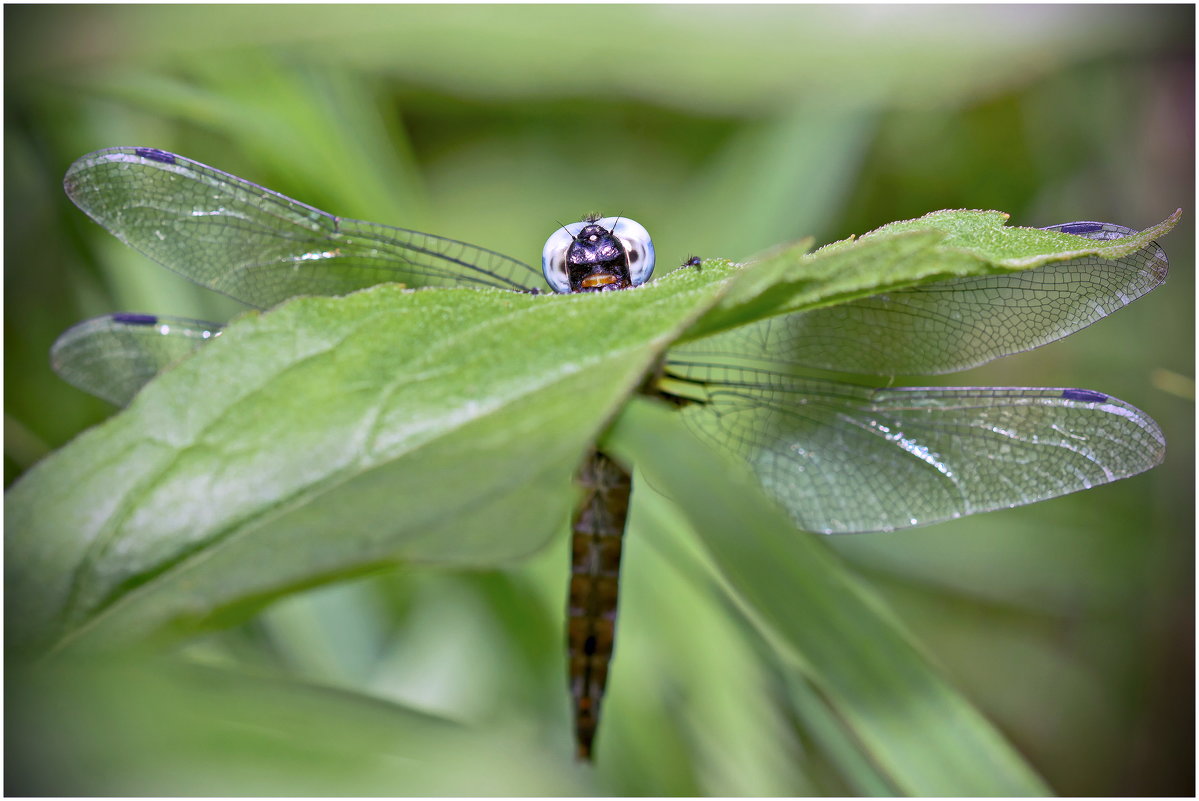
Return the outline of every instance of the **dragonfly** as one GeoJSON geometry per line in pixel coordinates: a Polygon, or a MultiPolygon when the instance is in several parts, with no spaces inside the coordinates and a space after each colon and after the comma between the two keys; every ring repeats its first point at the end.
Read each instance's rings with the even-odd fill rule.
{"type": "MultiPolygon", "coordinates": [[[[1100,320],[1159,286],[1168,275],[1167,257],[1155,241],[1122,258],[1081,257],[1020,272],[940,281],[814,310],[775,316],[668,349],[645,391],[673,400],[694,434],[743,460],[801,530],[828,534],[902,529],[1043,500],[1138,474],[1162,462],[1166,444],[1159,426],[1138,408],[1102,392],[1076,388],[982,387],[896,387],[860,384],[849,377],[950,373],[1047,344],[1100,320]]],[[[495,251],[427,233],[336,216],[183,156],[150,147],[115,147],[85,155],[68,168],[63,187],[77,206],[126,244],[194,282],[264,310],[296,295],[338,295],[389,281],[413,287],[461,287],[535,293],[606,292],[638,287],[651,279],[656,257],[647,229],[627,218],[594,215],[554,230],[543,249],[541,270],[495,251]]],[[[568,670],[579,758],[591,760],[614,643],[623,534],[633,483],[628,467],[594,449],[577,470],[583,498],[572,519],[572,564],[567,615],[568,670]]],[[[62,334],[52,348],[51,363],[63,380],[119,406],[126,405],[151,378],[222,334],[221,324],[149,314],[115,313],[82,322],[62,334]]],[[[1047,228],[1091,240],[1113,240],[1137,233],[1126,226],[1084,220],[1047,228]]],[[[681,268],[702,269],[702,260],[691,256],[681,268]]]]}

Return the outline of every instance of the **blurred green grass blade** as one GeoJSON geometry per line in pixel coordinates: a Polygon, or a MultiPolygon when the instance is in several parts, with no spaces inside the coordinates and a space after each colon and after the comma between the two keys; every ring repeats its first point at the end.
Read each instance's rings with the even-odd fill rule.
{"type": "Polygon", "coordinates": [[[686,194],[685,216],[677,222],[693,230],[687,247],[702,256],[725,256],[742,259],[784,240],[825,233],[839,214],[870,141],[876,113],[869,107],[851,107],[819,101],[784,109],[773,119],[743,129],[714,159],[714,163],[686,194]]]}
{"type": "Polygon", "coordinates": [[[851,733],[815,690],[806,677],[797,673],[789,673],[786,678],[790,701],[816,746],[829,762],[836,766],[839,774],[858,797],[890,797],[896,795],[895,789],[871,762],[851,733]]]}
{"type": "MultiPolygon", "coordinates": [[[[637,474],[622,566],[617,647],[598,744],[599,752],[616,762],[612,773],[621,773],[631,760],[627,752],[661,751],[652,768],[660,774],[694,765],[695,794],[729,797],[798,796],[830,794],[814,777],[791,728],[789,708],[782,700],[772,654],[764,661],[760,638],[730,606],[704,549],[690,533],[685,519],[676,505],[653,490],[653,486],[637,474]]],[[[622,775],[616,792],[636,794],[638,785],[622,775]]]]}
{"type": "Polygon", "coordinates": [[[1001,7],[980,6],[965,10],[911,7],[898,11],[864,8],[847,15],[835,6],[616,6],[604,12],[604,24],[623,33],[616,42],[585,37],[558,53],[529,43],[553,42],[563,32],[594,24],[594,11],[584,5],[468,6],[469,11],[429,5],[342,7],[315,5],[297,6],[282,14],[268,6],[232,6],[217,13],[203,6],[80,8],[63,21],[33,7],[19,11],[30,36],[16,38],[16,74],[32,65],[54,70],[84,72],[115,63],[162,71],[184,58],[223,58],[242,49],[271,47],[322,62],[347,64],[415,79],[445,92],[510,101],[535,96],[575,95],[583,90],[576,76],[581,69],[609,91],[668,105],[710,109],[713,113],[748,114],[824,93],[922,108],[972,98],[1110,51],[1154,52],[1165,37],[1148,12],[1129,9],[1066,15],[1038,7],[1016,15],[1001,7]]]}
{"type": "Polygon", "coordinates": [[[89,796],[307,796],[568,795],[593,793],[584,776],[519,729],[473,730],[449,720],[365,695],[298,682],[279,675],[259,675],[162,659],[141,661],[125,660],[56,660],[10,673],[6,724],[22,734],[7,741],[5,791],[11,795],[89,796]]]}
{"type": "MultiPolygon", "coordinates": [[[[223,59],[200,59],[187,63],[187,81],[138,71],[102,77],[92,91],[137,107],[153,108],[185,124],[201,125],[238,144],[232,150],[246,161],[232,162],[213,153],[189,152],[185,154],[340,215],[375,220],[421,230],[428,229],[424,186],[402,127],[391,112],[379,79],[353,70],[282,62],[261,51],[239,52],[223,59]],[[246,73],[255,75],[254,82],[245,82],[246,73]]],[[[166,147],[168,143],[137,141],[128,144],[166,147]]]]}
{"type": "Polygon", "coordinates": [[[865,754],[904,795],[1045,795],[1048,789],[995,729],[931,667],[896,621],[842,569],[815,537],[797,532],[784,514],[766,499],[747,473],[694,440],[670,412],[648,401],[635,399],[626,406],[601,444],[620,458],[638,466],[653,485],[676,499],[710,552],[736,598],[772,641],[810,677],[861,743],[865,754]]]}
{"type": "Polygon", "coordinates": [[[303,194],[319,207],[334,207],[339,215],[380,221],[420,230],[429,230],[426,189],[400,119],[381,79],[365,72],[323,65],[291,64],[258,51],[227,60],[200,59],[188,65],[189,70],[212,94],[233,106],[252,107],[255,124],[247,129],[244,115],[225,113],[220,121],[223,134],[239,143],[268,174],[290,182],[285,189],[303,194]],[[252,86],[243,79],[247,70],[257,77],[252,86]]]}
{"type": "Polygon", "coordinates": [[[18,418],[6,412],[4,416],[4,449],[5,457],[11,460],[24,470],[30,467],[50,452],[49,446],[43,441],[18,418]]]}
{"type": "Polygon", "coordinates": [[[491,566],[529,554],[559,532],[572,504],[571,477],[590,441],[670,341],[725,288],[721,275],[691,271],[633,292],[555,296],[461,290],[412,292],[386,285],[341,298],[304,298],[237,320],[220,337],[146,386],[127,410],[42,462],[11,489],[6,500],[6,568],[11,642],[44,647],[90,637],[95,645],[172,627],[182,634],[301,587],[402,560],[491,566]]]}

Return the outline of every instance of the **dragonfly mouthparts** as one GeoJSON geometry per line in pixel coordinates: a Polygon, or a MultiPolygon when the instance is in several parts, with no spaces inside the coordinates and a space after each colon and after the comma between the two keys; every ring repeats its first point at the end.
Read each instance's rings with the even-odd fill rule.
{"type": "Polygon", "coordinates": [[[609,273],[598,273],[585,277],[581,282],[581,287],[585,289],[598,289],[618,283],[618,277],[609,273]]]}

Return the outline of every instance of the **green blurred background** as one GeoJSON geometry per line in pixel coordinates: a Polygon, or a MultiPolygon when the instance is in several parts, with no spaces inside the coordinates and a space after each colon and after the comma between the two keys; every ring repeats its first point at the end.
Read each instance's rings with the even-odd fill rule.
{"type": "MultiPolygon", "coordinates": [[[[1066,498],[925,529],[827,540],[917,636],[926,651],[1062,795],[1192,795],[1194,791],[1194,41],[1190,6],[415,6],[5,7],[5,484],[112,410],[55,379],[46,354],[59,332],[87,317],[120,309],[226,320],[241,308],[155,266],[94,225],[63,196],[60,178],[73,158],[106,145],[144,145],[178,152],[337,213],[472,241],[533,263],[552,226],[595,210],[634,217],[651,229],[663,267],[695,254],[739,258],[805,234],[825,242],[940,208],[1001,208],[1020,226],[1094,219],[1145,228],[1182,206],[1183,222],[1163,243],[1172,264],[1168,286],[1069,340],[945,379],[949,384],[1083,386],[1114,394],[1149,412],[1167,433],[1167,462],[1149,474],[1066,498]]],[[[854,783],[821,765],[794,716],[779,701],[780,670],[683,547],[648,524],[669,515],[643,501],[629,535],[617,652],[595,773],[572,767],[561,637],[567,566],[566,539],[514,570],[464,574],[425,566],[296,594],[249,621],[151,661],[92,668],[8,665],[6,735],[9,794],[424,793],[808,794],[854,792],[854,783]],[[373,750],[394,731],[369,703],[353,714],[314,687],[383,698],[467,724],[418,739],[435,757],[416,772],[373,750]]]]}

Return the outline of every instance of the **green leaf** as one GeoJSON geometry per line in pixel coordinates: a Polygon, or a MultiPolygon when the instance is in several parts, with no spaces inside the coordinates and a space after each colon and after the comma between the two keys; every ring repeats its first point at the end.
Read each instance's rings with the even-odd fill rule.
{"type": "MultiPolygon", "coordinates": [[[[674,414],[650,402],[638,399],[628,404],[606,436],[602,446],[629,463],[635,463],[652,486],[677,501],[727,583],[730,594],[785,659],[808,676],[858,742],[863,753],[903,795],[1045,795],[1049,790],[994,728],[928,664],[907,633],[872,594],[855,581],[816,536],[798,534],[786,515],[765,498],[745,469],[715,453],[689,435],[674,414]]],[[[843,754],[834,756],[844,765],[852,762],[843,754]]]]}
{"type": "Polygon", "coordinates": [[[173,628],[184,633],[303,586],[405,560],[487,566],[525,556],[560,532],[573,504],[572,474],[591,442],[663,350],[725,288],[722,275],[685,271],[634,292],[549,297],[474,290],[412,291],[388,285],[336,299],[300,298],[264,314],[244,316],[198,353],[145,387],[128,409],[42,462],[9,492],[6,507],[6,569],[12,642],[35,647],[62,646],[81,640],[105,643],[173,628]]]}
{"type": "Polygon", "coordinates": [[[1042,229],[1005,226],[1009,215],[996,211],[936,211],[916,219],[891,223],[859,238],[835,242],[809,254],[810,239],[765,253],[712,310],[695,323],[687,333],[687,339],[698,338],[773,315],[804,311],[915,285],[956,278],[1016,271],[1092,256],[1113,260],[1134,253],[1170,231],[1182,215],[1179,209],[1157,225],[1136,234],[1113,240],[1096,240],[1042,229]]]}

